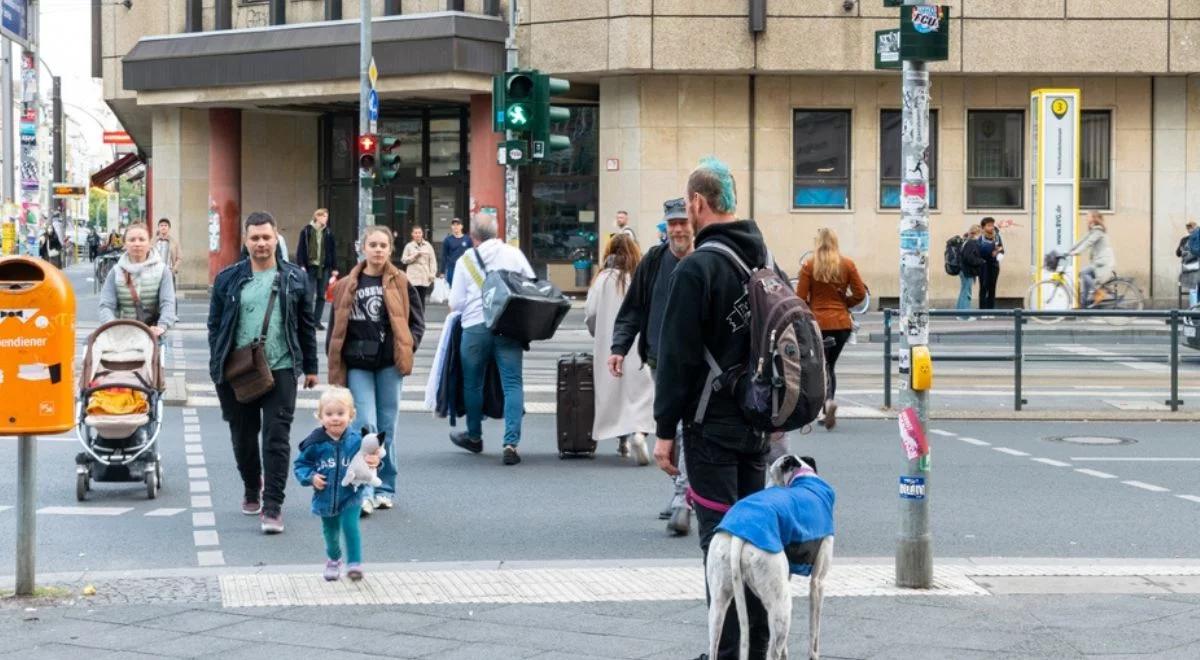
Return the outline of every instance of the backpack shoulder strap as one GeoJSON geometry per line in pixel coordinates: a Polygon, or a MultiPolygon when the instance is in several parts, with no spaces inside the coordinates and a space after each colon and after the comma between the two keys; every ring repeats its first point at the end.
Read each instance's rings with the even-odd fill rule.
{"type": "Polygon", "coordinates": [[[713,240],[705,244],[696,249],[718,252],[724,255],[736,265],[748,279],[752,274],[752,270],[733,249],[721,242],[713,240]]]}
{"type": "Polygon", "coordinates": [[[467,251],[474,256],[474,261],[470,258],[464,258],[463,263],[472,279],[481,290],[483,289],[484,281],[486,274],[486,267],[476,249],[473,248],[467,251]],[[476,261],[480,267],[476,267],[476,261]]]}
{"type": "Polygon", "coordinates": [[[717,360],[709,350],[705,347],[704,352],[705,360],[709,367],[709,372],[700,399],[698,403],[694,420],[695,424],[702,424],[717,380],[723,374],[723,370],[717,360]]]}

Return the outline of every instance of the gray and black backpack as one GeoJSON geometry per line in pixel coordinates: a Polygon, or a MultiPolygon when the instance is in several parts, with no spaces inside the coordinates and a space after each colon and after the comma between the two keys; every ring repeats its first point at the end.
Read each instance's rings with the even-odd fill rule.
{"type": "Polygon", "coordinates": [[[718,252],[734,263],[745,277],[751,321],[750,355],[745,364],[723,370],[711,352],[705,349],[705,359],[711,369],[695,417],[696,424],[702,423],[712,392],[732,386],[732,392],[748,424],[757,431],[768,433],[796,430],[811,424],[823,409],[826,396],[826,375],[822,333],[811,311],[778,273],[769,254],[764,268],[751,269],[732,248],[712,240],[696,249],[718,252]]]}

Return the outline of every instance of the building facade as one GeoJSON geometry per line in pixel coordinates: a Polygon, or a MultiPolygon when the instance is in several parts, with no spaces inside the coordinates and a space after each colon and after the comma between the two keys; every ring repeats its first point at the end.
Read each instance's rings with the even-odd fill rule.
{"type": "MultiPolygon", "coordinates": [[[[572,261],[583,252],[595,256],[619,209],[628,211],[643,242],[653,240],[663,200],[680,195],[687,175],[700,158],[713,153],[731,164],[739,187],[739,215],[758,219],[780,263],[795,271],[818,226],[835,228],[878,300],[898,295],[900,74],[874,70],[874,31],[896,26],[898,11],[877,0],[768,0],[764,21],[751,22],[751,0],[522,0],[517,34],[521,65],[571,80],[572,147],[522,177],[521,246],[552,280],[573,289],[572,261]]],[[[1200,214],[1200,81],[1188,73],[1200,69],[1200,4],[1192,0],[1037,0],[948,0],[953,18],[949,61],[932,64],[931,291],[935,304],[952,302],[959,281],[941,272],[941,244],[987,215],[999,220],[1009,257],[1003,264],[998,296],[1019,300],[1031,279],[1029,96],[1034,88],[1067,87],[1082,89],[1081,206],[1104,214],[1117,252],[1117,270],[1162,303],[1175,301],[1179,262],[1174,253],[1187,219],[1200,214]]],[[[98,59],[109,103],[151,161],[153,215],[178,217],[186,256],[185,284],[208,282],[211,213],[236,189],[237,213],[266,208],[279,217],[290,241],[317,206],[330,207],[335,227],[352,240],[355,194],[353,155],[357,116],[357,5],[353,0],[173,0],[124,4],[101,0],[98,59]]],[[[503,69],[507,0],[376,0],[374,27],[382,109],[381,130],[404,136],[401,174],[376,192],[375,212],[404,236],[417,223],[440,239],[450,218],[493,209],[504,218],[503,169],[495,164],[496,141],[490,122],[490,75],[503,69]]],[[[343,262],[353,258],[343,239],[343,262]]]]}

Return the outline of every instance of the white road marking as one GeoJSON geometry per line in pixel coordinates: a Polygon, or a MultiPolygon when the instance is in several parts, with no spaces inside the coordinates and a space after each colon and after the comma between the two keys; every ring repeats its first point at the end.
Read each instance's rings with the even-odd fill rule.
{"type": "Polygon", "coordinates": [[[948,437],[953,437],[957,435],[957,434],[943,430],[939,429],[930,429],[930,433],[941,436],[948,437]]]}
{"type": "Polygon", "coordinates": [[[979,446],[990,446],[990,442],[983,441],[975,438],[965,437],[960,436],[959,439],[964,442],[972,445],[979,446]]]}
{"type": "Polygon", "coordinates": [[[1200,457],[1071,457],[1071,460],[1081,462],[1200,462],[1200,457]]]}
{"type": "Polygon", "coordinates": [[[215,546],[219,545],[219,539],[217,531],[213,530],[193,530],[194,544],[197,546],[215,546]]]}
{"type": "Polygon", "coordinates": [[[1114,479],[1118,477],[1116,475],[1086,468],[1076,468],[1075,471],[1086,475],[1104,479],[1114,479]]]}
{"type": "Polygon", "coordinates": [[[8,505],[3,505],[5,506],[0,506],[0,512],[2,512],[13,508],[12,506],[8,505]]]}
{"type": "Polygon", "coordinates": [[[37,510],[37,514],[50,515],[71,515],[94,516],[115,516],[123,514],[133,510],[131,507],[94,507],[72,506],[49,506],[37,510]]]}
{"type": "Polygon", "coordinates": [[[1023,457],[1029,456],[1029,453],[1005,447],[993,447],[993,450],[1002,453],[1014,456],[1023,457]]]}
{"type": "Polygon", "coordinates": [[[207,480],[189,481],[189,491],[192,493],[207,493],[211,492],[211,486],[207,480]]]}
{"type": "Polygon", "coordinates": [[[1153,492],[1169,492],[1168,488],[1163,487],[1134,480],[1128,480],[1126,481],[1122,481],[1121,483],[1137,488],[1153,492]]]}
{"type": "Polygon", "coordinates": [[[185,447],[185,452],[188,454],[203,454],[203,447],[198,444],[186,444],[185,447]]]}
{"type": "Polygon", "coordinates": [[[143,514],[147,517],[168,517],[176,515],[184,511],[184,508],[158,508],[143,514]]]}
{"type": "Polygon", "coordinates": [[[194,416],[198,415],[198,410],[195,408],[184,408],[182,412],[185,415],[189,415],[194,416]]]}
{"type": "Polygon", "coordinates": [[[1190,495],[1176,495],[1178,498],[1197,503],[1200,503],[1200,496],[1190,495]]]}
{"type": "Polygon", "coordinates": [[[192,512],[192,521],[193,527],[215,527],[215,514],[210,511],[192,512]]]}
{"type": "Polygon", "coordinates": [[[211,496],[207,495],[191,495],[191,508],[212,508],[211,496]]]}
{"type": "Polygon", "coordinates": [[[188,469],[188,479],[207,479],[208,477],[207,469],[203,467],[192,467],[188,469]]]}
{"type": "Polygon", "coordinates": [[[218,550],[210,551],[197,551],[197,557],[198,565],[202,567],[211,566],[223,566],[225,563],[222,551],[218,550]]]}
{"type": "Polygon", "coordinates": [[[189,454],[185,456],[187,464],[188,466],[205,465],[205,460],[203,454],[189,454]]]}
{"type": "Polygon", "coordinates": [[[197,436],[203,431],[199,425],[189,425],[185,419],[184,431],[185,435],[193,435],[197,436]]]}
{"type": "Polygon", "coordinates": [[[1071,467],[1070,463],[1065,462],[1047,458],[1034,457],[1030,460],[1037,462],[1057,467],[1071,467]]]}

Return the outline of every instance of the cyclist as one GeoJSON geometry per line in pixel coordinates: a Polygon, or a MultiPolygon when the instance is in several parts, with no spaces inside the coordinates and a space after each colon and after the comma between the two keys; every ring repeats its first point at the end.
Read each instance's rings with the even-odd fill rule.
{"type": "Polygon", "coordinates": [[[1082,307],[1089,307],[1102,300],[1102,293],[1097,289],[1115,277],[1115,254],[1109,242],[1104,221],[1098,212],[1093,211],[1089,213],[1087,222],[1088,234],[1067,252],[1067,256],[1075,256],[1089,250],[1089,265],[1081,270],[1082,298],[1081,296],[1082,307]]]}

